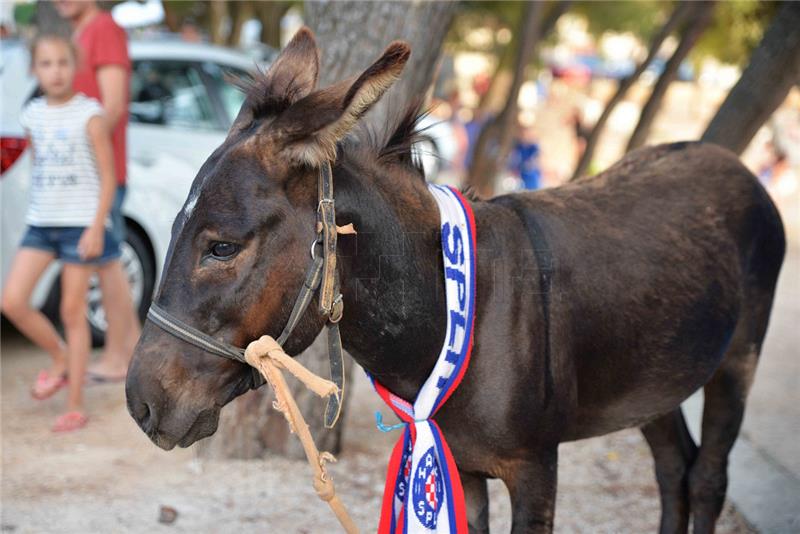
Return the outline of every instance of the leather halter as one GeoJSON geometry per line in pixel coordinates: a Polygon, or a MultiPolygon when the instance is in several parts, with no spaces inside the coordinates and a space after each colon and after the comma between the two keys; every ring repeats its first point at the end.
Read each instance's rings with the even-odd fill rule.
{"type": "MultiPolygon", "coordinates": [[[[335,395],[329,396],[325,412],[325,426],[332,429],[341,413],[341,403],[344,393],[344,378],[341,341],[338,324],[343,314],[343,303],[336,274],[336,256],[337,228],[335,222],[335,206],[333,196],[333,182],[330,163],[326,162],[319,169],[316,236],[311,248],[311,262],[306,271],[304,282],[296,299],[287,322],[277,341],[280,346],[285,343],[305,312],[315,293],[319,288],[319,312],[327,321],[328,352],[330,364],[331,378],[340,391],[335,395]]],[[[243,349],[218,340],[178,319],[153,301],[146,317],[159,328],[183,341],[212,354],[247,364],[243,349]]],[[[253,368],[253,381],[256,388],[264,384],[264,380],[259,371],[253,368]]]]}

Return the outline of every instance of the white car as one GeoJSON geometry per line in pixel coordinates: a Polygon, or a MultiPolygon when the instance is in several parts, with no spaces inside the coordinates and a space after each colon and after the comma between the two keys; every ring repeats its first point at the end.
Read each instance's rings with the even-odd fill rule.
{"type": "MultiPolygon", "coordinates": [[[[131,284],[134,299],[141,317],[146,313],[163,264],[171,233],[172,222],[185,201],[192,181],[203,162],[222,141],[243,100],[243,94],[224,80],[224,73],[242,76],[253,70],[255,62],[249,56],[225,48],[163,39],[151,41],[130,41],[129,48],[133,68],[128,136],[128,171],[127,194],[123,207],[128,236],[123,246],[123,262],[131,284]]],[[[23,233],[31,168],[30,156],[18,118],[23,105],[36,92],[36,81],[30,74],[27,48],[23,42],[4,40],[0,44],[0,87],[2,91],[2,107],[0,111],[0,143],[2,147],[2,177],[0,181],[0,196],[2,223],[1,273],[3,281],[23,233]]],[[[32,303],[57,321],[59,296],[58,265],[54,265],[41,279],[32,297],[32,303]]],[[[106,326],[99,288],[94,279],[89,295],[89,318],[95,342],[99,344],[106,326]]]]}

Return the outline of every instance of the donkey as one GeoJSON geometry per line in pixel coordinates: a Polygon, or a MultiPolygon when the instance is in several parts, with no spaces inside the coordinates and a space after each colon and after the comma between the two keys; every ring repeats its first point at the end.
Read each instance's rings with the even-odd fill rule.
{"type": "MultiPolygon", "coordinates": [[[[765,334],[785,246],[782,221],[764,189],[732,153],[713,145],[693,142],[644,148],[629,155],[603,173],[552,189],[471,201],[477,227],[476,310],[473,357],[462,383],[435,418],[452,448],[464,488],[470,532],[488,532],[487,478],[501,478],[510,491],[514,532],[551,532],[554,524],[558,444],[639,426],[653,453],[662,509],[660,532],[686,532],[691,516],[695,533],[712,532],[725,498],[727,457],[736,439],[765,334]],[[694,444],[679,404],[702,386],[706,392],[701,445],[694,444]]],[[[155,299],[161,308],[218,340],[241,347],[266,333],[276,338],[288,319],[293,299],[300,289],[317,218],[317,169],[330,162],[335,183],[336,224],[353,224],[358,234],[340,236],[336,270],[346,309],[339,325],[346,349],[362,367],[397,395],[411,401],[431,371],[440,349],[446,324],[438,211],[411,154],[414,118],[408,115],[383,146],[352,131],[358,120],[398,78],[411,50],[397,41],[359,77],[316,90],[320,57],[312,32],[302,28],[266,73],[256,74],[229,135],[198,172],[185,205],[176,218],[162,280],[155,299]]],[[[125,383],[129,411],[144,432],[161,448],[184,447],[215,432],[221,407],[258,383],[246,365],[210,354],[171,335],[147,321],[125,383]]],[[[283,347],[293,356],[311,345],[326,321],[312,305],[283,347]]]]}

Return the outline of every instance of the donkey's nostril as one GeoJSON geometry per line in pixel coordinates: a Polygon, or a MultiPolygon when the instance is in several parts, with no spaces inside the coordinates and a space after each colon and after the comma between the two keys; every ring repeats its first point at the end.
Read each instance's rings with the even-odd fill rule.
{"type": "Polygon", "coordinates": [[[145,433],[150,433],[154,424],[154,420],[153,413],[149,404],[150,403],[138,402],[132,407],[131,414],[136,422],[145,433]]]}

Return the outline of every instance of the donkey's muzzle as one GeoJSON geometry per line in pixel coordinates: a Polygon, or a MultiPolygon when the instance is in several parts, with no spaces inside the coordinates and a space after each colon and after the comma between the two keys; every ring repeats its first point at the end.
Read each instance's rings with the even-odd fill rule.
{"type": "Polygon", "coordinates": [[[154,411],[151,408],[149,404],[139,401],[131,402],[129,399],[128,404],[128,409],[130,414],[138,425],[146,434],[150,435],[156,426],[156,419],[154,411]]]}

